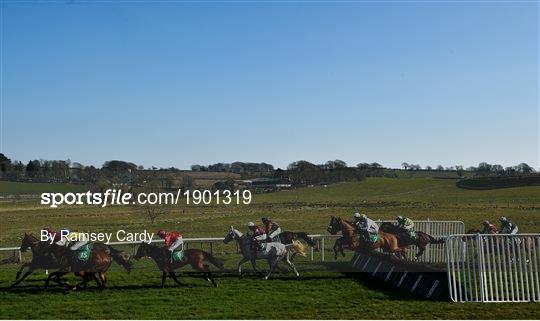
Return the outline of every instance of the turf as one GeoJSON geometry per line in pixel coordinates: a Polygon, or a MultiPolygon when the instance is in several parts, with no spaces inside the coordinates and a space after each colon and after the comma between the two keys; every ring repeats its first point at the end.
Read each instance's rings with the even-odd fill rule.
{"type": "MultiPolygon", "coordinates": [[[[272,318],[339,318],[348,319],[371,318],[465,318],[487,319],[510,318],[539,319],[539,304],[462,304],[446,302],[427,302],[359,275],[328,271],[326,265],[315,268],[306,259],[296,262],[302,274],[298,281],[286,273],[268,281],[252,277],[244,280],[224,275],[219,277],[220,288],[214,289],[200,279],[186,278],[189,287],[158,289],[159,272],[138,268],[130,275],[117,271],[111,271],[108,287],[102,294],[94,290],[66,294],[59,288],[45,293],[39,289],[44,274],[38,274],[18,290],[0,289],[0,318],[217,318],[265,319],[272,318]]],[[[390,219],[399,214],[406,214],[414,219],[451,220],[463,220],[468,228],[478,228],[485,218],[495,221],[499,215],[505,215],[518,224],[521,232],[540,232],[540,187],[525,187],[483,191],[464,190],[456,187],[453,179],[409,178],[389,179],[369,178],[364,181],[337,184],[326,187],[314,187],[253,196],[253,204],[236,206],[213,205],[209,206],[170,206],[167,213],[157,219],[155,224],[150,224],[143,210],[131,207],[88,207],[84,206],[49,209],[40,205],[38,199],[6,199],[0,202],[0,217],[1,223],[0,246],[18,246],[23,232],[37,232],[42,226],[63,227],[84,231],[113,231],[121,228],[129,231],[175,229],[182,231],[185,237],[224,236],[230,224],[244,231],[247,221],[269,216],[280,223],[285,229],[325,234],[330,214],[349,218],[354,211],[363,211],[373,218],[390,219]]],[[[228,258],[226,266],[232,269],[235,265],[232,247],[216,245],[216,255],[228,258]]],[[[0,267],[0,286],[6,287],[14,276],[14,265],[0,267]]]]}

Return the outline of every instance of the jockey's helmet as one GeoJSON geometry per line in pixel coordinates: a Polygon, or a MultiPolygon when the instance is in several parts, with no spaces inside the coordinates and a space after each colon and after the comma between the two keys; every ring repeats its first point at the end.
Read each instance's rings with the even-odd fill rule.
{"type": "Polygon", "coordinates": [[[399,223],[400,222],[404,221],[404,217],[400,215],[399,216],[398,215],[396,219],[399,223]]]}
{"type": "Polygon", "coordinates": [[[166,233],[167,232],[163,229],[160,229],[157,233],[157,235],[163,238],[164,236],[165,238],[166,233]]]}
{"type": "Polygon", "coordinates": [[[499,220],[501,223],[506,222],[508,221],[506,217],[505,216],[501,216],[499,219],[499,220]]]}
{"type": "Polygon", "coordinates": [[[353,214],[353,217],[357,219],[359,219],[363,216],[359,213],[357,212],[353,214]]]}
{"type": "Polygon", "coordinates": [[[61,231],[66,231],[66,234],[70,234],[70,230],[69,229],[64,227],[65,228],[63,228],[59,231],[63,232],[61,231]]]}
{"type": "Polygon", "coordinates": [[[251,222],[248,222],[247,225],[249,228],[254,228],[255,227],[255,223],[251,222]]]}
{"type": "Polygon", "coordinates": [[[271,221],[269,217],[262,217],[262,219],[261,219],[264,224],[265,224],[271,221]]]}
{"type": "Polygon", "coordinates": [[[365,214],[361,214],[360,217],[360,219],[365,220],[367,219],[367,215],[365,214]]]}
{"type": "Polygon", "coordinates": [[[487,226],[491,224],[490,221],[486,220],[483,222],[484,223],[482,224],[487,226]]]}

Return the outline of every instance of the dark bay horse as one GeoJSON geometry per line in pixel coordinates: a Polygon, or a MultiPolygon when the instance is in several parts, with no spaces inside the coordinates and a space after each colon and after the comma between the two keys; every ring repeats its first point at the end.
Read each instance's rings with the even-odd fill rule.
{"type": "MultiPolygon", "coordinates": [[[[100,289],[104,289],[107,280],[106,273],[110,267],[113,261],[123,267],[126,271],[130,272],[132,268],[132,264],[124,258],[122,252],[102,243],[92,243],[90,258],[86,261],[80,261],[75,257],[75,253],[68,248],[57,246],[52,249],[55,256],[60,258],[59,260],[60,268],[56,271],[50,274],[45,283],[45,289],[47,289],[49,282],[52,278],[59,277],[73,271],[77,275],[83,278],[82,284],[85,288],[87,283],[93,277],[100,289]]],[[[76,289],[80,286],[78,285],[73,289],[76,289]]]]}
{"type": "Polygon", "coordinates": [[[414,258],[417,259],[422,256],[426,249],[427,245],[432,244],[442,244],[446,241],[443,239],[437,239],[426,233],[420,231],[416,231],[416,239],[411,238],[405,230],[401,228],[396,225],[389,222],[385,222],[380,225],[379,230],[388,233],[395,235],[398,239],[399,245],[401,247],[409,247],[410,245],[414,245],[418,247],[418,252],[414,258]]]}
{"type": "Polygon", "coordinates": [[[405,249],[399,246],[398,238],[395,235],[381,231],[379,231],[379,238],[376,242],[372,243],[367,242],[356,233],[356,229],[353,223],[349,222],[338,217],[331,216],[331,220],[327,229],[330,234],[334,235],[341,231],[343,237],[337,240],[334,246],[334,255],[337,260],[337,252],[339,251],[343,254],[343,247],[354,251],[363,250],[372,250],[381,249],[385,252],[394,254],[401,258],[405,259],[405,249]]]}
{"type": "MultiPolygon", "coordinates": [[[[22,264],[16,274],[15,281],[10,287],[14,287],[20,283],[36,270],[52,270],[60,268],[60,264],[59,263],[60,257],[55,255],[59,252],[54,250],[54,247],[58,247],[58,245],[47,243],[49,242],[42,242],[32,235],[25,233],[21,242],[20,251],[25,252],[30,248],[32,252],[32,260],[22,264]],[[22,272],[27,269],[25,273],[22,272]]],[[[59,277],[54,279],[58,284],[64,284],[59,277]]]]}
{"type": "Polygon", "coordinates": [[[165,247],[158,246],[144,242],[139,245],[137,252],[133,258],[137,260],[141,259],[143,257],[150,257],[155,262],[157,266],[162,272],[162,281],[161,286],[163,289],[167,277],[170,276],[177,284],[182,285],[174,271],[188,264],[190,264],[197,271],[203,272],[203,276],[206,281],[210,281],[214,287],[218,287],[209,268],[205,261],[208,261],[221,270],[224,268],[223,261],[220,259],[216,258],[211,254],[202,250],[196,249],[190,249],[184,250],[184,256],[180,261],[174,262],[170,262],[171,255],[169,250],[165,247]]]}

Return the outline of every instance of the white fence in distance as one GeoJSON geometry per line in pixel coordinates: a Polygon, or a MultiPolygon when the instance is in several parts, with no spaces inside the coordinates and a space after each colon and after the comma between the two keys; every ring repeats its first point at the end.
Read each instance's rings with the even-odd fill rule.
{"type": "Polygon", "coordinates": [[[450,295],[451,299],[456,302],[521,302],[540,301],[540,234],[532,234],[504,235],[500,234],[490,235],[452,235],[446,239],[447,253],[447,266],[450,295]]]}
{"type": "MultiPolygon", "coordinates": [[[[311,261],[315,261],[315,252],[319,252],[319,258],[322,262],[326,260],[326,256],[327,244],[329,239],[335,239],[341,237],[338,235],[327,235],[316,234],[312,235],[308,235],[317,243],[317,249],[309,246],[309,257],[311,261]]],[[[224,237],[204,237],[202,238],[184,238],[184,244],[185,248],[189,248],[197,244],[202,248],[206,245],[206,250],[213,254],[215,245],[216,243],[224,245],[223,242],[224,237]]],[[[109,245],[131,246],[131,254],[135,254],[136,248],[142,242],[121,242],[110,242],[109,245]]],[[[0,248],[0,251],[10,251],[14,252],[18,259],[18,262],[23,262],[23,256],[20,247],[7,247],[3,248],[0,248]]],[[[235,249],[235,252],[239,252],[236,241],[227,246],[235,249]]],[[[152,241],[152,243],[163,243],[165,240],[160,239],[152,241]]]]}

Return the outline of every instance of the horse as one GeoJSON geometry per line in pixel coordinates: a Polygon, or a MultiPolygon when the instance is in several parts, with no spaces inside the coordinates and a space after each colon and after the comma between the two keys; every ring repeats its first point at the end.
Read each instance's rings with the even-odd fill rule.
{"type": "MultiPolygon", "coordinates": [[[[337,255],[336,246],[345,245],[351,250],[355,251],[364,250],[372,251],[377,249],[381,249],[385,252],[392,253],[403,259],[406,259],[404,248],[399,246],[398,240],[395,235],[381,231],[378,232],[379,237],[377,241],[373,243],[368,243],[356,233],[356,229],[352,223],[337,217],[331,216],[331,219],[327,229],[330,234],[335,235],[339,231],[341,231],[343,236],[339,244],[334,244],[334,256],[337,260],[337,255]]],[[[336,243],[340,240],[339,238],[336,243]]]]}
{"type": "Polygon", "coordinates": [[[213,255],[205,251],[197,249],[190,249],[184,250],[183,257],[180,261],[175,262],[171,262],[171,253],[166,247],[162,247],[143,242],[139,246],[135,255],[133,258],[137,260],[141,259],[143,257],[150,257],[162,272],[162,280],[161,287],[164,288],[166,279],[169,275],[178,285],[183,285],[178,279],[175,270],[189,264],[196,270],[204,273],[202,278],[212,283],[214,287],[218,287],[214,279],[209,267],[205,262],[206,260],[221,270],[223,270],[224,265],[222,260],[214,257],[213,255]]]}
{"type": "Polygon", "coordinates": [[[422,256],[425,251],[428,244],[442,244],[446,241],[443,239],[437,239],[424,232],[416,231],[416,239],[411,238],[405,230],[401,228],[396,225],[389,222],[385,222],[380,225],[379,230],[397,236],[400,247],[408,247],[411,245],[416,245],[419,250],[415,257],[417,261],[421,255],[422,256]]]}
{"type": "Polygon", "coordinates": [[[279,261],[283,261],[293,270],[298,278],[299,274],[295,266],[290,259],[290,254],[291,252],[306,256],[305,249],[301,242],[294,241],[290,244],[284,244],[276,242],[268,242],[262,244],[264,248],[262,251],[257,251],[255,256],[253,256],[252,239],[250,235],[246,234],[245,235],[231,226],[229,231],[223,241],[226,244],[234,240],[238,243],[241,252],[243,257],[238,263],[238,272],[242,277],[242,269],[241,267],[245,262],[250,261],[255,272],[258,272],[256,265],[256,260],[262,259],[266,259],[270,267],[268,273],[264,278],[268,279],[279,261]]]}
{"type": "MultiPolygon", "coordinates": [[[[122,252],[102,243],[93,243],[91,249],[90,258],[86,261],[81,261],[75,258],[75,252],[67,248],[58,246],[52,249],[55,256],[59,258],[60,269],[50,274],[45,283],[45,289],[48,288],[49,281],[53,278],[62,276],[72,271],[77,275],[83,278],[82,285],[85,287],[91,276],[95,280],[101,290],[104,289],[107,281],[106,274],[113,261],[122,266],[126,271],[130,272],[132,268],[132,264],[122,256],[122,252]]],[[[79,284],[72,289],[75,290],[81,285],[79,284]]]]}
{"type": "MultiPolygon", "coordinates": [[[[20,248],[20,252],[26,252],[29,247],[32,252],[32,260],[22,264],[16,274],[15,281],[11,286],[12,288],[19,284],[36,270],[40,269],[49,270],[60,268],[59,260],[60,258],[54,255],[57,251],[51,250],[55,247],[58,247],[58,245],[47,243],[49,242],[42,242],[32,235],[25,233],[22,240],[20,248]],[[27,268],[29,269],[20,277],[23,272],[27,268]]],[[[60,278],[55,278],[54,281],[62,285],[66,285],[60,278]]]]}

